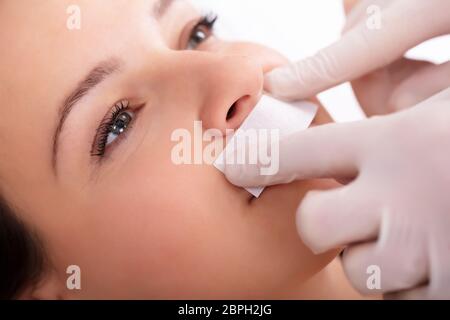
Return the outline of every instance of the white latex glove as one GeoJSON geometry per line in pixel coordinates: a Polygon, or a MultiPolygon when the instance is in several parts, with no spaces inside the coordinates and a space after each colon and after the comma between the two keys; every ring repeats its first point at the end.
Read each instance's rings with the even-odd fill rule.
{"type": "MultiPolygon", "coordinates": [[[[358,78],[375,70],[388,65],[402,57],[406,51],[425,41],[450,32],[450,0],[365,0],[360,2],[350,14],[342,39],[329,47],[322,50],[312,57],[273,71],[266,76],[266,89],[276,97],[288,100],[292,100],[308,98],[318,93],[341,83],[358,78]],[[374,20],[366,11],[377,6],[381,11],[381,29],[374,29],[374,20]]],[[[436,75],[436,80],[427,82],[438,86],[443,77],[436,75]]],[[[446,87],[441,87],[437,92],[446,87]]]]}
{"type": "Polygon", "coordinates": [[[297,228],[304,242],[316,253],[322,253],[331,249],[346,246],[343,262],[347,275],[355,287],[363,293],[396,293],[396,298],[450,298],[450,88],[438,95],[410,109],[394,114],[348,124],[332,124],[313,128],[296,134],[280,142],[280,173],[276,176],[260,176],[259,165],[239,166],[227,166],[225,172],[231,183],[244,187],[273,185],[300,179],[321,178],[350,178],[354,181],[338,190],[310,192],[299,207],[297,215],[297,228]],[[369,290],[366,284],[368,277],[367,270],[372,265],[379,266],[381,270],[381,291],[369,290]]]}

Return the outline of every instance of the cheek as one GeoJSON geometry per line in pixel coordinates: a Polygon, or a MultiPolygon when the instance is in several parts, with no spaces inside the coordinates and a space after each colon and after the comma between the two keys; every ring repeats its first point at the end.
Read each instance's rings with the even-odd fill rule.
{"type": "Polygon", "coordinates": [[[218,266],[223,266],[224,262],[217,250],[224,238],[216,236],[223,233],[220,226],[214,218],[220,208],[227,208],[233,212],[239,210],[236,205],[215,196],[228,187],[220,173],[210,166],[177,166],[172,163],[170,155],[174,144],[168,139],[157,139],[159,144],[143,147],[140,152],[131,158],[124,169],[101,188],[97,195],[91,197],[96,199],[89,210],[90,217],[84,229],[86,242],[91,244],[84,261],[90,264],[90,279],[103,279],[111,284],[111,289],[122,285],[126,288],[133,288],[133,294],[148,297],[167,298],[180,296],[188,297],[202,291],[216,284],[210,280],[218,266]],[[159,150],[155,154],[150,150],[159,150]]]}
{"type": "MultiPolygon", "coordinates": [[[[91,244],[89,250],[84,251],[89,257],[85,259],[86,263],[91,263],[95,260],[95,265],[90,265],[91,274],[90,279],[102,279],[109,282],[112,288],[123,287],[132,289],[135,295],[149,297],[158,297],[164,294],[177,283],[182,283],[183,270],[190,269],[185,265],[190,262],[189,255],[189,248],[193,248],[200,233],[186,212],[186,199],[180,196],[181,187],[171,187],[168,182],[171,178],[165,175],[164,167],[158,166],[159,172],[154,172],[140,168],[140,176],[129,175],[129,181],[122,183],[120,188],[113,188],[104,191],[104,196],[99,199],[98,204],[89,209],[91,215],[85,229],[85,236],[86,242],[91,244]],[[148,179],[142,177],[143,174],[150,174],[148,179]]],[[[186,198],[196,197],[193,193],[189,194],[184,193],[186,198]]],[[[131,296],[122,290],[122,294],[131,296]]]]}

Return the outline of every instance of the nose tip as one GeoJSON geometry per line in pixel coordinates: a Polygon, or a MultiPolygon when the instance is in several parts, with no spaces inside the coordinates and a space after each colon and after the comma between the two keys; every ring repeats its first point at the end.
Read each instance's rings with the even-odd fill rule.
{"type": "Polygon", "coordinates": [[[225,135],[229,129],[235,130],[239,128],[258,102],[263,90],[263,85],[264,79],[262,66],[247,57],[235,56],[215,57],[204,69],[205,73],[203,78],[202,85],[206,87],[204,99],[202,99],[200,114],[201,119],[205,128],[210,129],[218,129],[225,135]]]}

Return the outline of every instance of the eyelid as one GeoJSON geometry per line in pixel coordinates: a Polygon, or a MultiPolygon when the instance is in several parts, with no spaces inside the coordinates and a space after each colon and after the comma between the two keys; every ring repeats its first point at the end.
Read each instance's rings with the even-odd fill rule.
{"type": "Polygon", "coordinates": [[[91,148],[91,156],[102,156],[103,149],[101,151],[99,146],[104,144],[107,138],[108,131],[112,122],[117,115],[124,110],[127,110],[129,106],[129,100],[120,100],[110,107],[105,115],[102,119],[97,128],[95,133],[91,148]]]}
{"type": "Polygon", "coordinates": [[[138,119],[141,119],[140,114],[146,105],[145,103],[135,106],[130,105],[129,111],[133,112],[133,119],[129,126],[127,130],[118,137],[111,145],[107,147],[107,152],[105,152],[105,156],[99,160],[107,161],[111,156],[115,154],[116,149],[120,148],[128,138],[135,133],[140,122],[138,119]]]}
{"type": "Polygon", "coordinates": [[[185,49],[188,42],[189,37],[190,37],[193,30],[197,24],[201,21],[202,17],[199,17],[195,19],[190,21],[189,21],[183,29],[179,40],[178,47],[177,49],[179,50],[183,50],[185,49]]]}
{"type": "MultiPolygon", "coordinates": [[[[187,46],[189,42],[189,38],[191,37],[192,33],[197,26],[201,26],[201,22],[205,20],[213,20],[211,24],[211,29],[218,17],[217,14],[213,13],[207,13],[209,14],[202,15],[194,19],[187,23],[181,34],[180,40],[178,46],[178,50],[186,50],[187,46]]],[[[212,31],[211,33],[211,37],[213,35],[212,31]]],[[[207,25],[203,27],[207,28],[207,25]]]]}
{"type": "Polygon", "coordinates": [[[91,158],[96,158],[99,162],[103,162],[115,149],[130,132],[134,127],[140,111],[145,105],[145,103],[139,104],[137,106],[133,106],[128,99],[120,100],[111,107],[99,125],[94,136],[91,149],[91,158]],[[105,145],[103,150],[103,146],[110,132],[110,126],[116,117],[123,112],[128,112],[133,113],[132,120],[126,130],[122,133],[109,145],[105,145]],[[122,106],[120,109],[120,103],[122,106]]]}
{"type": "Polygon", "coordinates": [[[130,124],[127,130],[119,136],[117,138],[112,144],[106,147],[105,153],[104,155],[100,157],[96,157],[98,165],[99,164],[101,164],[107,161],[111,156],[115,154],[115,150],[121,146],[128,138],[131,131],[134,127],[134,124],[130,124]]]}

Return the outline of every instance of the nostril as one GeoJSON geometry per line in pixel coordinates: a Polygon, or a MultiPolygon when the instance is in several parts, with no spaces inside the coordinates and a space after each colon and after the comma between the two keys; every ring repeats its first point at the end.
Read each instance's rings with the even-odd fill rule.
{"type": "Polygon", "coordinates": [[[226,118],[227,121],[231,120],[235,115],[237,110],[236,101],[230,108],[228,111],[226,118]]]}

